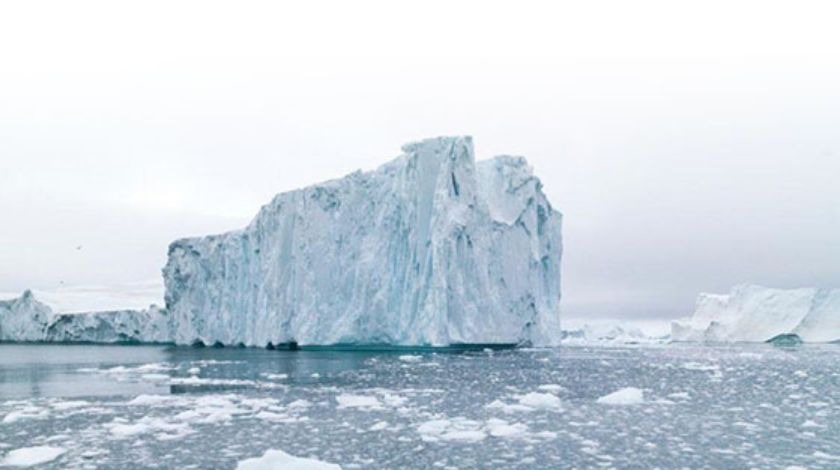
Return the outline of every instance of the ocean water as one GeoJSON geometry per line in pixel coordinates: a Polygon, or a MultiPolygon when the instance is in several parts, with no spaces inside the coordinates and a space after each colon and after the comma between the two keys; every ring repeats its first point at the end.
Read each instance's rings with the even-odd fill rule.
{"type": "Polygon", "coordinates": [[[42,468],[235,468],[239,461],[260,456],[270,449],[354,468],[840,468],[840,345],[781,348],[765,345],[706,346],[678,345],[615,347],[569,347],[547,350],[432,352],[294,351],[126,346],[0,345],[0,461],[18,449],[45,446],[60,454],[42,468]]]}

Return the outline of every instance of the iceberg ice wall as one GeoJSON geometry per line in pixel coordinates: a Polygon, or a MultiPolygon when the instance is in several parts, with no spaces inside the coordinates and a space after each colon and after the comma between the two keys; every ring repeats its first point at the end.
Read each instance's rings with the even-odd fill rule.
{"type": "Polygon", "coordinates": [[[356,172],[347,177],[277,195],[245,229],[220,235],[179,240],[171,244],[164,273],[167,309],[171,312],[176,342],[182,344],[197,342],[261,346],[295,342],[302,345],[375,344],[442,346],[463,343],[510,343],[557,344],[560,339],[559,314],[561,242],[561,214],[552,209],[530,167],[523,158],[499,157],[476,164],[470,137],[431,139],[403,146],[403,155],[372,172],[356,172]]]}
{"type": "Polygon", "coordinates": [[[80,342],[103,343],[139,342],[150,343],[165,343],[172,342],[172,325],[168,312],[155,306],[142,310],[124,310],[71,314],[56,314],[51,307],[37,300],[30,291],[26,291],[20,298],[0,301],[0,341],[29,342],[80,342]]]}
{"type": "Polygon", "coordinates": [[[773,289],[751,285],[733,287],[729,295],[701,294],[698,298],[696,310],[690,319],[672,323],[672,339],[676,341],[743,342],[762,342],[783,334],[796,334],[805,342],[826,342],[840,340],[840,289],[819,289],[813,288],[791,289],[773,289]]]}

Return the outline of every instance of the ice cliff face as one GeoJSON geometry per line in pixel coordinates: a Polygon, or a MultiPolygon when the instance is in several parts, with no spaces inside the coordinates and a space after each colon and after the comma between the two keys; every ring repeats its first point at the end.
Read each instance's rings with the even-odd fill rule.
{"type": "Polygon", "coordinates": [[[30,291],[26,291],[21,297],[10,300],[0,301],[0,341],[31,342],[81,342],[104,343],[139,342],[148,343],[171,343],[173,335],[170,317],[166,311],[154,306],[144,310],[125,310],[72,314],[57,314],[47,305],[37,300],[30,291]]]}
{"type": "Polygon", "coordinates": [[[175,241],[170,247],[168,263],[164,269],[167,309],[171,312],[176,343],[187,344],[195,342],[261,346],[293,342],[303,345],[372,344],[445,346],[461,343],[510,343],[557,344],[560,339],[559,316],[561,240],[561,214],[552,209],[530,167],[523,158],[499,157],[476,164],[470,137],[432,139],[404,146],[402,156],[372,172],[356,172],[346,177],[276,196],[245,229],[220,235],[175,241]]]}
{"type": "Polygon", "coordinates": [[[692,318],[672,323],[672,337],[673,341],[744,342],[762,342],[784,334],[796,334],[805,342],[827,342],[840,340],[840,289],[818,289],[814,288],[792,289],[773,289],[748,285],[733,288],[729,295],[701,294],[698,298],[696,310],[692,318]]]}
{"type": "Polygon", "coordinates": [[[35,300],[31,291],[27,290],[19,298],[0,301],[0,341],[43,341],[46,337],[46,329],[53,316],[51,309],[45,305],[35,300]]]}

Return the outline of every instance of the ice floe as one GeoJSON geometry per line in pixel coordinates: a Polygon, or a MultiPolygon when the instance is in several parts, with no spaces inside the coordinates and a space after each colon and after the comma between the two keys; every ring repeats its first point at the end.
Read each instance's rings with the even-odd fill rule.
{"type": "Polygon", "coordinates": [[[633,387],[626,387],[619,390],[604,396],[603,396],[597,400],[598,403],[608,405],[634,405],[644,403],[644,394],[641,389],[633,387]]]}
{"type": "Polygon", "coordinates": [[[296,457],[279,450],[268,450],[260,457],[246,459],[239,462],[236,468],[238,470],[341,470],[340,465],[325,462],[315,459],[296,457]]]}
{"type": "Polygon", "coordinates": [[[0,461],[0,467],[29,467],[43,464],[54,461],[66,452],[65,448],[46,446],[36,446],[17,449],[8,452],[0,461]]]}

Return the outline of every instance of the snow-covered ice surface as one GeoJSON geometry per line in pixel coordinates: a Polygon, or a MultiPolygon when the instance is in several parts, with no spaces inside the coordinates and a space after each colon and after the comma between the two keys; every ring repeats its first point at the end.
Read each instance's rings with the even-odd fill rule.
{"type": "Polygon", "coordinates": [[[784,334],[797,334],[804,342],[828,342],[840,340],[840,289],[821,289],[811,288],[789,289],[775,289],[752,285],[735,286],[728,295],[700,294],[697,300],[695,311],[691,318],[672,323],[672,339],[677,341],[736,342],[763,342],[784,334]]]}
{"type": "Polygon", "coordinates": [[[0,345],[0,459],[15,457],[18,448],[50,448],[64,450],[42,468],[233,468],[252,459],[310,459],[347,468],[601,468],[837,468],[840,448],[840,345],[815,345],[781,348],[763,344],[709,346],[683,344],[600,348],[572,347],[486,352],[344,352],[123,346],[0,345]],[[627,406],[607,406],[598,400],[619,390],[627,406]]]}
{"type": "Polygon", "coordinates": [[[556,345],[560,339],[559,313],[561,244],[561,214],[552,208],[542,190],[542,185],[523,157],[500,156],[476,163],[470,137],[439,137],[403,146],[403,154],[380,168],[277,195],[245,229],[222,234],[172,242],[164,271],[167,307],[173,316],[176,342],[258,346],[282,343],[305,345],[365,344],[418,345],[484,344],[488,343],[556,345]]]}

